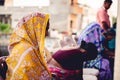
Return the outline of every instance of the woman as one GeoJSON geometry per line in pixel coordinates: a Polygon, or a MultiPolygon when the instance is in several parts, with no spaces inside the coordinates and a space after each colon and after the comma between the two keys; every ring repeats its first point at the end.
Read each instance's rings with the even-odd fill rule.
{"type": "Polygon", "coordinates": [[[103,39],[102,34],[103,36],[102,32],[103,33],[102,29],[101,29],[99,24],[95,22],[90,23],[85,29],[84,29],[80,35],[78,40],[78,44],[81,44],[82,39],[83,40],[87,42],[91,42],[96,45],[98,52],[97,58],[93,60],[87,61],[85,63],[84,67],[89,68],[95,68],[99,70],[100,71],[99,78],[100,76],[100,80],[109,80],[111,77],[111,72],[109,66],[109,61],[103,58],[102,57],[103,51],[104,49],[102,43],[103,45],[103,39]]]}
{"type": "Polygon", "coordinates": [[[6,80],[50,80],[51,78],[51,76],[46,64],[46,62],[44,58],[44,44],[45,32],[46,34],[49,28],[49,16],[48,14],[44,14],[36,12],[28,15],[22,18],[18,23],[15,30],[14,31],[10,38],[10,43],[8,49],[10,54],[6,60],[8,67],[6,80]]]}
{"type": "Polygon", "coordinates": [[[102,31],[100,27],[100,25],[95,22],[91,23],[81,32],[79,36],[77,44],[78,42],[78,45],[81,44],[82,39],[83,40],[87,42],[91,42],[96,45],[98,52],[99,52],[97,58],[94,60],[90,62],[86,62],[89,63],[85,65],[88,67],[95,67],[99,69],[101,66],[101,62],[100,62],[102,50],[103,49],[102,44],[102,40],[103,42],[102,37],[102,31]],[[96,63],[98,64],[93,64],[96,63]]]}

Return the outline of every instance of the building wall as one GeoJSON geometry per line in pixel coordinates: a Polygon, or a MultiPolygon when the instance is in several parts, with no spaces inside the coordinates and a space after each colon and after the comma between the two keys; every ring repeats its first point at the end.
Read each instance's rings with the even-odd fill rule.
{"type": "Polygon", "coordinates": [[[81,29],[87,25],[89,21],[88,19],[89,17],[88,18],[88,13],[86,7],[84,5],[80,6],[77,1],[79,0],[51,0],[50,1],[50,5],[46,7],[38,8],[40,7],[14,7],[12,3],[14,1],[12,0],[6,0],[5,5],[6,6],[0,6],[0,14],[11,14],[12,22],[12,27],[15,27],[20,18],[27,14],[32,12],[37,11],[48,13],[50,13],[50,27],[51,29],[55,29],[59,31],[59,32],[68,31],[70,30],[70,21],[73,20],[73,30],[75,30],[75,29],[79,31],[81,29]],[[76,16],[76,18],[75,18],[71,19],[73,18],[69,16],[72,15],[76,16]],[[71,2],[73,1],[73,5],[71,5],[71,2]]]}
{"type": "Polygon", "coordinates": [[[0,14],[5,14],[3,15],[10,14],[12,19],[12,23],[11,27],[13,27],[14,28],[19,20],[20,19],[24,16],[32,12],[36,12],[37,11],[46,13],[47,11],[48,13],[48,8],[46,7],[42,8],[36,7],[14,7],[10,6],[12,7],[0,7],[0,14]]]}
{"type": "Polygon", "coordinates": [[[64,31],[68,30],[68,16],[70,13],[70,0],[50,0],[50,2],[49,11],[51,15],[51,20],[50,18],[51,22],[51,27],[52,29],[56,29],[60,31],[64,31]]]}
{"type": "Polygon", "coordinates": [[[75,33],[79,31],[81,28],[81,23],[83,11],[83,7],[80,7],[78,3],[78,0],[71,0],[70,9],[69,22],[69,30],[71,33],[75,33]]]}
{"type": "Polygon", "coordinates": [[[38,7],[14,7],[12,3],[13,3],[13,0],[6,0],[5,5],[6,6],[0,6],[0,14],[11,14],[12,22],[12,27],[15,27],[20,18],[27,14],[35,11],[39,11],[45,13],[50,13],[50,21],[51,23],[50,28],[52,29],[56,29],[60,31],[66,31],[68,27],[68,14],[70,13],[69,9],[70,10],[69,8],[70,4],[69,5],[70,1],[71,0],[50,0],[50,6],[40,8],[38,7]]]}
{"type": "Polygon", "coordinates": [[[5,6],[13,6],[13,0],[5,0],[5,6]]]}

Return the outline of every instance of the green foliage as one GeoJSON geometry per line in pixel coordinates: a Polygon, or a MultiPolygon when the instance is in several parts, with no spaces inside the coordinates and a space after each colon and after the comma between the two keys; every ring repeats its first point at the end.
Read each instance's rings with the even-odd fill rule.
{"type": "Polygon", "coordinates": [[[9,24],[0,23],[0,32],[3,33],[8,33],[12,31],[12,29],[9,24]]]}
{"type": "Polygon", "coordinates": [[[112,17],[112,26],[117,20],[117,18],[116,17],[112,17]]]}

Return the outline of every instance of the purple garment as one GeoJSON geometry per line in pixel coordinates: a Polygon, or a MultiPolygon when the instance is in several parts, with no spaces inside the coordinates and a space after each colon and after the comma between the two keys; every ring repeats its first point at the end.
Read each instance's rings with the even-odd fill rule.
{"type": "Polygon", "coordinates": [[[96,59],[88,61],[85,63],[85,67],[90,68],[95,68],[100,69],[101,67],[101,61],[102,55],[101,57],[103,48],[102,43],[103,42],[102,35],[102,29],[101,29],[99,24],[95,22],[93,22],[88,25],[86,27],[80,34],[78,40],[77,44],[78,43],[79,46],[81,43],[81,41],[91,42],[96,45],[98,51],[98,55],[96,59]]]}
{"type": "Polygon", "coordinates": [[[103,49],[103,44],[102,46],[103,40],[102,33],[103,33],[102,29],[101,29],[99,24],[95,22],[90,23],[83,31],[82,31],[80,35],[77,43],[80,44],[81,44],[82,39],[83,40],[87,42],[91,42],[96,45],[98,52],[99,52],[97,58],[93,60],[87,61],[85,62],[84,67],[87,68],[95,68],[99,69],[100,73],[99,76],[99,80],[110,80],[111,76],[111,73],[109,65],[109,61],[103,58],[102,59],[103,49]]]}
{"type": "Polygon", "coordinates": [[[102,66],[100,70],[98,71],[100,71],[99,75],[98,79],[99,77],[99,80],[111,80],[112,78],[112,77],[109,65],[109,61],[106,59],[102,59],[102,66]]]}
{"type": "Polygon", "coordinates": [[[70,70],[76,70],[79,69],[77,70],[82,69],[83,63],[83,59],[82,55],[83,55],[80,51],[79,49],[72,49],[70,50],[60,50],[55,53],[54,53],[52,57],[62,66],[62,68],[70,70]]]}

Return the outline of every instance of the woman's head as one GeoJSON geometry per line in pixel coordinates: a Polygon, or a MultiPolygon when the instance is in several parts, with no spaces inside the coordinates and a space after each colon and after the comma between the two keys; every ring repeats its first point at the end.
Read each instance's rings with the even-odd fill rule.
{"type": "Polygon", "coordinates": [[[18,23],[13,34],[16,33],[14,34],[18,34],[13,36],[15,37],[12,36],[10,36],[14,38],[10,38],[10,43],[12,42],[13,44],[13,40],[15,43],[17,39],[17,43],[19,39],[20,40],[23,39],[27,41],[33,45],[36,46],[40,43],[43,43],[45,35],[47,35],[49,27],[49,16],[50,15],[37,12],[33,12],[35,13],[29,14],[28,15],[23,17],[18,23]],[[16,38],[15,36],[16,36],[18,37],[16,38]]]}

